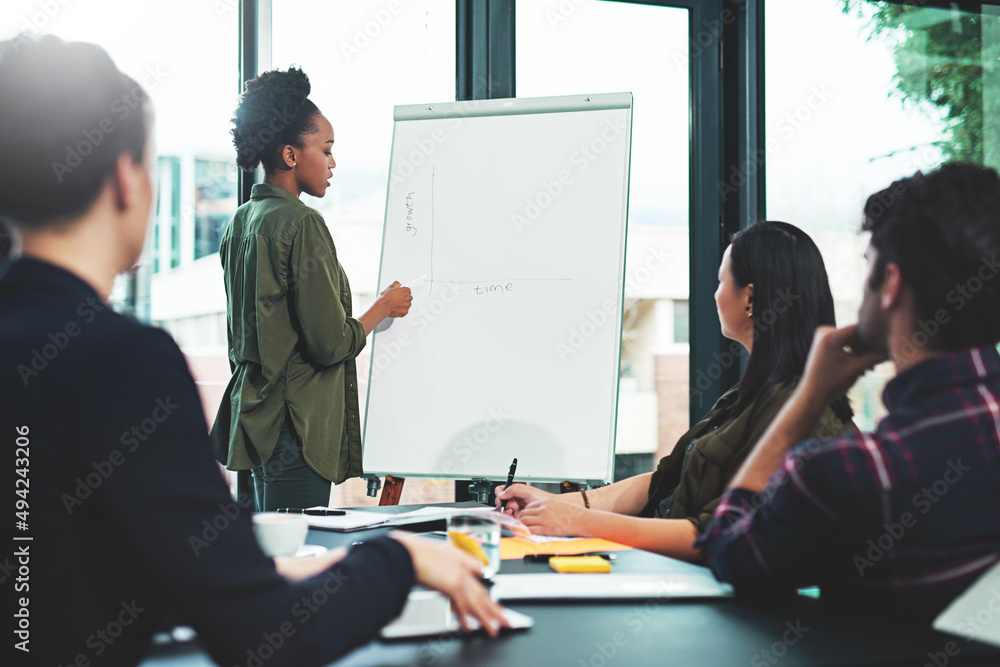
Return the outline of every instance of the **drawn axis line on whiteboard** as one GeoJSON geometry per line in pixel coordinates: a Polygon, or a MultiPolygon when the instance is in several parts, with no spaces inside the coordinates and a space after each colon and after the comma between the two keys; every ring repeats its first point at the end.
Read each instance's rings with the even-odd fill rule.
{"type": "Polygon", "coordinates": [[[430,243],[431,247],[430,254],[430,277],[427,281],[430,285],[429,295],[433,294],[433,286],[436,282],[458,284],[469,284],[493,282],[515,282],[538,281],[571,281],[571,278],[520,278],[496,280],[461,281],[457,280],[434,280],[434,242],[435,220],[435,171],[436,165],[432,165],[431,190],[431,214],[430,235],[431,239],[430,243]]]}
{"type": "Polygon", "coordinates": [[[431,239],[430,244],[430,283],[429,296],[433,296],[434,272],[434,231],[435,227],[434,208],[434,192],[435,170],[435,165],[432,163],[431,196],[431,226],[430,235],[431,239]]]}
{"type": "Polygon", "coordinates": [[[431,279],[426,282],[432,283],[436,282],[441,283],[466,284],[489,283],[515,282],[536,281],[572,281],[572,278],[506,278],[502,279],[482,280],[435,280],[431,279]]]}

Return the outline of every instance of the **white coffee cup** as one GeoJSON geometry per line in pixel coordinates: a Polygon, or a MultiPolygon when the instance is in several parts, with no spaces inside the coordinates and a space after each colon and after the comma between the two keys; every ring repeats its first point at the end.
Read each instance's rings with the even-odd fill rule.
{"type": "Polygon", "coordinates": [[[258,543],[265,554],[271,557],[293,555],[304,545],[309,526],[305,516],[298,514],[288,514],[273,512],[261,512],[253,514],[252,519],[254,532],[258,543]]]}

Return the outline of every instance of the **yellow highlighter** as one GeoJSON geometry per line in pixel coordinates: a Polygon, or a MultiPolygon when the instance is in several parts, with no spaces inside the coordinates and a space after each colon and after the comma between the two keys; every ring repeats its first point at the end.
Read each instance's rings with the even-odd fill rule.
{"type": "Polygon", "coordinates": [[[555,571],[561,573],[606,573],[611,571],[611,563],[607,560],[599,556],[592,556],[561,556],[551,557],[548,562],[550,567],[555,571]]]}

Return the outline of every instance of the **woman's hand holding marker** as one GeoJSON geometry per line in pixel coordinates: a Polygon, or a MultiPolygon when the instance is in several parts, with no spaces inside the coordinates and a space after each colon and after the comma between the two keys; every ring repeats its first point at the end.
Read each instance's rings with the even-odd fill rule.
{"type": "Polygon", "coordinates": [[[381,292],[380,299],[383,300],[387,307],[389,317],[404,317],[408,312],[412,303],[412,295],[409,287],[401,286],[400,281],[394,281],[391,285],[381,292]]]}

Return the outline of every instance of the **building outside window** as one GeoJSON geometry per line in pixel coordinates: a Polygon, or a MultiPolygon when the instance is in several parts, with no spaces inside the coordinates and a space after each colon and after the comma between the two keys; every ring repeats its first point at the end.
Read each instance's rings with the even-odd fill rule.
{"type": "Polygon", "coordinates": [[[236,174],[231,162],[198,158],[194,162],[195,207],[194,224],[195,232],[194,259],[199,259],[219,252],[222,236],[237,207],[237,187],[236,174]]]}
{"type": "Polygon", "coordinates": [[[155,209],[155,226],[153,232],[153,272],[157,273],[179,266],[180,262],[181,191],[180,174],[180,158],[169,156],[158,156],[157,161],[157,199],[155,209]]]}

